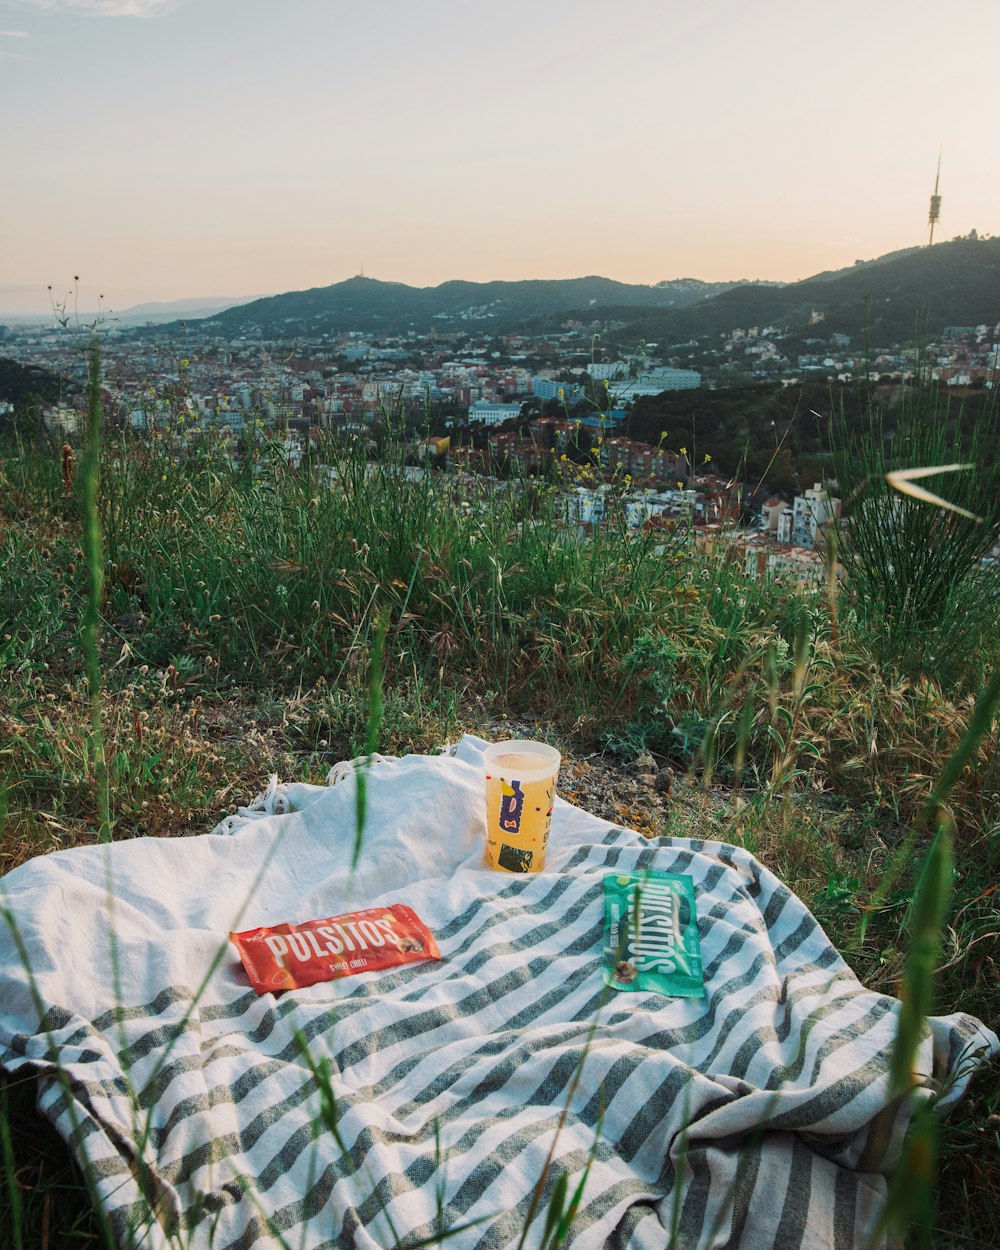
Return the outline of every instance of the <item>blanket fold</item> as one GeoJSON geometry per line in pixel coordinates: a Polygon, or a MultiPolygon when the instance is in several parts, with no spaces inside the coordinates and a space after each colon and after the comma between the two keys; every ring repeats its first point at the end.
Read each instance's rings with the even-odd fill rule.
{"type": "MultiPolygon", "coordinates": [[[[578,1250],[615,1246],[666,1250],[676,1223],[678,1247],[825,1247],[846,1250],[870,1244],[912,1107],[890,1099],[889,1060],[900,1004],[861,986],[802,902],[745,850],[718,842],[647,838],[556,800],[546,871],[521,877],[484,869],[482,741],[469,736],[448,756],[383,759],[368,773],[362,851],[355,871],[356,774],[340,768],[331,787],[278,786],[209,835],[173,840],[145,839],[40,856],[0,880],[0,1066],[37,1076],[40,1108],[70,1144],[122,1246],[227,1250],[405,1246],[448,1231],[455,1250],[516,1247],[550,1151],[554,1158],[526,1246],[540,1245],[547,1193],[564,1172],[571,1192],[590,1169],[568,1244],[578,1250]],[[409,904],[434,933],[443,958],[257,996],[227,933],[393,903],[409,904]],[[608,990],[601,977],[604,873],[644,869],[690,874],[695,887],[706,998],[693,1000],[608,990]]],[[[977,1063],[1000,1049],[996,1036],[970,1016],[929,1020],[917,1061],[927,1090],[945,1088],[942,1107],[960,1098],[977,1063]]]]}

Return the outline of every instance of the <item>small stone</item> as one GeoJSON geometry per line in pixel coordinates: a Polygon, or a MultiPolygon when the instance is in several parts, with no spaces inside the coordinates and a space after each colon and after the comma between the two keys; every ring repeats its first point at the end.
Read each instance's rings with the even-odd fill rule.
{"type": "Polygon", "coordinates": [[[637,775],[651,771],[655,773],[656,769],[656,764],[652,755],[648,752],[643,752],[634,760],[631,766],[633,772],[637,775]]]}
{"type": "Polygon", "coordinates": [[[657,792],[669,797],[673,787],[673,772],[669,766],[665,766],[664,768],[660,769],[655,778],[655,788],[657,792]]]}

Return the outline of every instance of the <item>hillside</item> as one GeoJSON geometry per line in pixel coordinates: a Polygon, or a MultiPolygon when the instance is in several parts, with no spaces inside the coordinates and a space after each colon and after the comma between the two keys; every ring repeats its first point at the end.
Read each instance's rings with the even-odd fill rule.
{"type": "MultiPolygon", "coordinates": [[[[994,324],[1000,320],[1000,239],[960,239],[934,246],[904,249],[837,271],[825,271],[795,283],[739,282],[710,283],[688,278],[648,285],[627,284],[596,276],[571,279],[481,283],[453,280],[434,287],[417,287],[358,276],[336,284],[256,299],[187,324],[226,335],[323,336],[350,332],[396,334],[458,331],[543,333],[558,330],[568,321],[619,323],[615,336],[625,343],[644,341],[666,345],[752,326],[809,330],[813,334],[846,333],[860,342],[867,324],[873,346],[884,346],[939,332],[948,325],[994,324]]],[[[176,322],[143,333],[171,332],[176,322]]]]}
{"type": "Polygon", "coordinates": [[[58,376],[37,365],[23,365],[6,357],[0,357],[0,432],[5,432],[12,424],[14,415],[29,408],[33,405],[57,402],[66,392],[66,385],[58,376]],[[11,411],[4,411],[7,405],[11,405],[11,411]]]}
{"type": "Polygon", "coordinates": [[[909,250],[833,273],[827,272],[781,287],[746,285],[733,288],[695,306],[649,314],[629,323],[621,333],[623,340],[674,343],[751,326],[799,329],[818,324],[823,328],[815,334],[846,333],[860,340],[867,321],[873,346],[909,341],[924,334],[934,334],[951,325],[996,324],[1000,319],[1000,237],[983,240],[962,239],[929,247],[909,250]]]}
{"type": "Polygon", "coordinates": [[[350,331],[396,333],[442,329],[497,327],[498,332],[533,318],[557,315],[608,319],[609,310],[629,310],[632,316],[680,308],[718,294],[734,284],[683,279],[654,285],[631,285],[596,276],[575,279],[477,283],[455,280],[434,287],[420,288],[358,276],[333,285],[264,298],[226,310],[196,324],[229,334],[256,331],[278,335],[335,334],[350,331]]]}

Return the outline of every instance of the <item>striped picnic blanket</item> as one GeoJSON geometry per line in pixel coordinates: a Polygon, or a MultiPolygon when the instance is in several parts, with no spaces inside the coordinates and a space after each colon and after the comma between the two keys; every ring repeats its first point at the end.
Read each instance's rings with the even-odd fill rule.
{"type": "MultiPolygon", "coordinates": [[[[484,870],[482,741],[467,736],[451,755],[378,760],[367,774],[364,840],[356,872],[350,869],[356,826],[356,778],[351,768],[337,769],[334,786],[278,785],[214,834],[175,840],[146,839],[62,852],[30,861],[0,883],[0,1065],[38,1075],[39,1103],[83,1164],[121,1245],[202,1250],[412,1246],[451,1229],[455,1248],[504,1247],[541,1245],[547,1198],[563,1173],[571,1196],[590,1165],[568,1244],[574,1247],[856,1247],[869,1243],[908,1114],[888,1099],[887,1067],[899,1003],[861,987],[803,904],[748,853],[723,843],[645,837],[557,801],[546,872],[507,876],[484,870]],[[258,997],[226,936],[231,931],[394,903],[409,904],[435,935],[444,958],[258,997]],[[690,874],[695,884],[707,997],[682,999],[606,990],[601,975],[604,874],[645,868],[690,874]],[[531,1222],[533,1191],[544,1172],[545,1185],[531,1222]]],[[[997,1038],[969,1016],[930,1019],[919,1068],[949,1102],[959,1097],[976,1062],[998,1048],[997,1038]]]]}

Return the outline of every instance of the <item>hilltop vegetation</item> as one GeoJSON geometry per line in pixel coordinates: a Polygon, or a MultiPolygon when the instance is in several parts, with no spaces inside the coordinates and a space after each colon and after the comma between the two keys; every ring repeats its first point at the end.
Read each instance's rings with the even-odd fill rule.
{"type": "Polygon", "coordinates": [[[1000,237],[980,240],[962,239],[892,255],[876,263],[863,264],[778,287],[753,285],[736,287],[694,307],[648,315],[629,323],[620,333],[622,338],[677,342],[751,326],[800,329],[821,318],[811,331],[818,336],[837,332],[860,338],[867,332],[873,344],[909,342],[953,325],[996,324],[1000,319],[1000,237]]]}
{"type": "Polygon", "coordinates": [[[599,277],[547,281],[487,282],[448,281],[436,287],[420,288],[358,276],[333,285],[256,300],[215,315],[210,320],[227,333],[252,330],[286,336],[297,334],[334,334],[352,331],[402,333],[412,329],[425,333],[434,328],[466,324],[495,326],[499,331],[530,318],[559,314],[565,319],[575,310],[589,320],[613,307],[657,311],[701,300],[731,285],[686,279],[652,286],[630,285],[599,277]]]}

